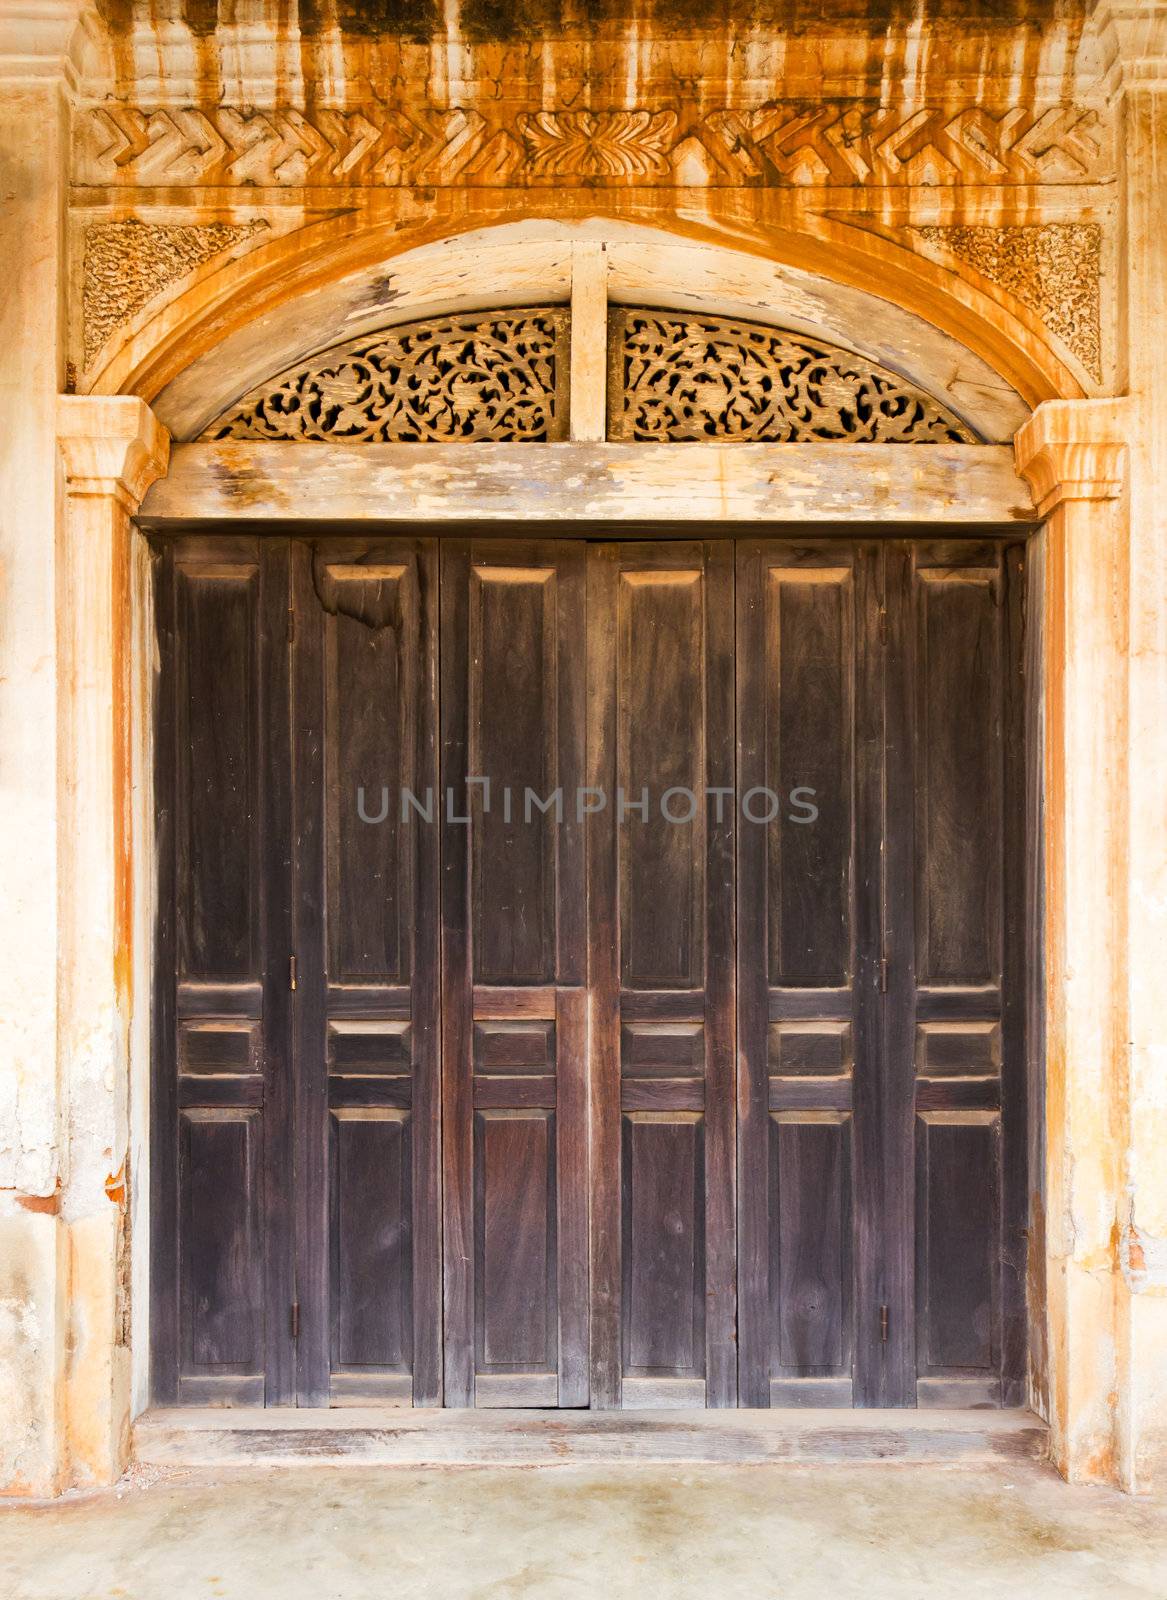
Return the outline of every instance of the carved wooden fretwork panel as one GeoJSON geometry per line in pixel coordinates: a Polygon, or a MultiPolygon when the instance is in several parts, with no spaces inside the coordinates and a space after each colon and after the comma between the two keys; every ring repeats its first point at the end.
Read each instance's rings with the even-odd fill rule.
{"type": "Polygon", "coordinates": [[[396,442],[555,441],[567,437],[568,311],[562,306],[433,318],[365,336],[327,350],[255,388],[205,430],[204,439],[312,440],[340,442],[396,442]]]}
{"type": "Polygon", "coordinates": [[[843,349],[776,328],[717,317],[675,312],[619,308],[612,312],[609,388],[609,436],[643,441],[724,440],[805,442],[826,441],[927,443],[977,442],[976,435],[956,416],[903,378],[843,349]]]}

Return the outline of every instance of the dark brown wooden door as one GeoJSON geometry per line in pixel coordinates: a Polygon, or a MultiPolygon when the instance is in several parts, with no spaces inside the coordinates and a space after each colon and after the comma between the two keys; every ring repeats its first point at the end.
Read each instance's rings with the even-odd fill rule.
{"type": "Polygon", "coordinates": [[[441,1403],[438,836],[422,812],[436,785],[437,561],[432,540],[332,539],[291,542],[293,793],[294,1014],[297,1163],[295,1174],[298,1393],[302,1404],[441,1403]]]}
{"type": "Polygon", "coordinates": [[[1024,854],[1020,548],[995,542],[938,544],[744,541],[738,546],[738,787],[746,811],[739,825],[737,922],[739,1006],[739,1322],[741,1403],[751,1405],[1017,1404],[1024,1368],[1025,1065],[1022,1008],[1024,854]],[[749,822],[749,795],[777,797],[780,812],[767,828],[749,822]]]}
{"type": "Polygon", "coordinates": [[[287,961],[291,948],[288,546],[283,540],[188,538],[162,544],[154,598],[161,662],[155,697],[158,880],[151,1167],[154,1395],[161,1404],[282,1404],[295,1400],[295,1351],[288,1309],[294,1301],[293,1263],[288,1246],[293,1229],[291,1006],[287,961]]]}
{"type": "Polygon", "coordinates": [[[592,1001],[592,1401],[597,1406],[734,1405],[736,1398],[734,1166],[733,548],[731,542],[604,545],[589,550],[589,782],[599,808],[589,815],[589,907],[592,1001]]]}
{"type": "Polygon", "coordinates": [[[855,1129],[859,1083],[878,1077],[878,898],[882,740],[862,685],[873,673],[872,626],[878,615],[878,552],[871,546],[747,542],[738,546],[738,784],[744,809],[738,837],[739,1084],[740,1376],[743,1405],[851,1405],[857,1351],[855,1301],[862,1276],[860,1231],[870,1209],[854,1193],[865,1166],[855,1129]]]}
{"type": "Polygon", "coordinates": [[[885,1115],[895,1168],[914,1177],[891,1192],[884,1226],[898,1244],[888,1290],[903,1305],[899,1386],[889,1377],[882,1404],[958,1405],[1020,1404],[1025,1370],[1026,1113],[1024,944],[1025,810],[1022,662],[1023,547],[986,542],[900,544],[888,550],[887,871],[885,923],[888,963],[886,1042],[889,1070],[885,1115]]]}
{"type": "Polygon", "coordinates": [[[1025,1092],[1020,548],[1000,541],[573,541],[208,536],[159,541],[157,750],[159,891],[153,1127],[154,1393],[166,1403],[638,1406],[1016,1404],[1024,1371],[1025,1092]]]}
{"type": "Polygon", "coordinates": [[[442,849],[445,1387],[447,1405],[578,1406],[587,1405],[587,1022],[584,831],[574,803],[584,775],[585,546],[572,542],[455,540],[442,544],[442,849]]]}

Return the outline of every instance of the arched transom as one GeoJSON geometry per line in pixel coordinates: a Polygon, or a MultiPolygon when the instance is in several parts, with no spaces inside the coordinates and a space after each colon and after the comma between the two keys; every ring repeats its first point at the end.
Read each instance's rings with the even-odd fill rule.
{"type": "MultiPolygon", "coordinates": [[[[570,401],[570,310],[565,306],[538,306],[438,317],[393,326],[328,348],[254,387],[205,429],[203,439],[314,440],[340,442],[551,442],[567,438],[570,401]]],[[[974,443],[978,437],[957,415],[907,378],[848,350],[782,327],[689,311],[612,306],[608,314],[608,438],[668,442],[680,441],[974,443]]]]}

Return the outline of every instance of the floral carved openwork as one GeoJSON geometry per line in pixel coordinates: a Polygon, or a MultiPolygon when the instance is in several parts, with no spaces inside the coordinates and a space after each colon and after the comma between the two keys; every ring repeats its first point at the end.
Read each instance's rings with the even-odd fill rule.
{"type": "Polygon", "coordinates": [[[399,442],[554,441],[567,437],[568,315],[566,308],[552,307],[435,318],[364,336],[328,350],[252,390],[204,431],[204,439],[311,440],[341,442],[399,442]]]}
{"type": "Polygon", "coordinates": [[[805,442],[824,441],[930,443],[976,443],[976,437],[960,419],[903,378],[845,350],[780,329],[718,317],[637,309],[614,310],[610,348],[609,437],[645,441],[724,440],[805,442]]]}

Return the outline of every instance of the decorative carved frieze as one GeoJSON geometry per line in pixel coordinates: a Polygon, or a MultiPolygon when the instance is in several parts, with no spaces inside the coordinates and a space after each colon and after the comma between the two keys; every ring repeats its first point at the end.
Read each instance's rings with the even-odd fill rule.
{"type": "Polygon", "coordinates": [[[391,442],[554,441],[567,437],[568,315],[565,307],[551,307],[436,318],[361,337],[324,352],[252,390],[204,432],[204,439],[320,440],[338,442],[391,442]]]}
{"type": "Polygon", "coordinates": [[[366,105],[358,109],[208,107],[154,108],[106,102],[79,115],[74,182],[95,186],[386,187],[420,185],[492,186],[663,181],[681,185],[793,185],[870,186],[1063,184],[1096,181],[1109,175],[1110,154],[1103,124],[1094,109],[1064,104],[1041,107],[891,107],[846,100],[829,102],[780,101],[745,109],[725,108],[690,114],[682,107],[484,112],[456,107],[366,105]]]}
{"type": "Polygon", "coordinates": [[[165,287],[187,275],[204,262],[270,226],[266,221],[188,225],[155,224],[131,220],[90,225],[85,232],[83,269],[84,361],[90,368],[107,340],[165,287]]]}
{"type": "Polygon", "coordinates": [[[776,328],[715,317],[650,310],[615,310],[610,360],[609,431],[613,438],[648,441],[723,440],[804,442],[827,441],[929,443],[974,443],[977,437],[955,415],[897,375],[847,351],[776,328]]]}
{"type": "Polygon", "coordinates": [[[1102,381],[1100,295],[1101,227],[1093,223],[1045,223],[1025,226],[928,226],[915,229],[923,241],[952,253],[998,287],[1006,290],[1039,316],[1046,327],[1072,352],[1096,381],[1102,381]]]}
{"type": "Polygon", "coordinates": [[[676,141],[677,113],[672,110],[658,111],[630,110],[597,113],[589,111],[546,111],[519,117],[518,127],[527,150],[527,167],[531,178],[650,178],[670,175],[669,154],[676,141]]]}

